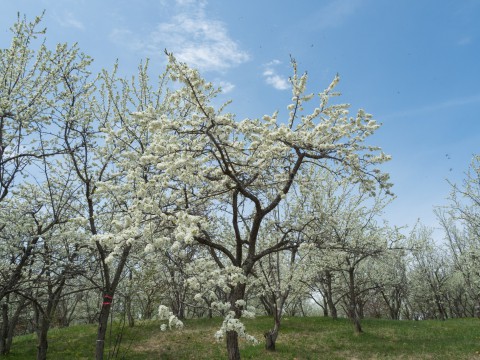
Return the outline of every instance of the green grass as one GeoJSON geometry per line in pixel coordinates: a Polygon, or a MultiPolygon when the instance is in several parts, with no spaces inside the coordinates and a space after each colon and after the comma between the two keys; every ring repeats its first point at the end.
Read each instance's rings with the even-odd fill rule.
{"type": "MultiPolygon", "coordinates": [[[[251,345],[241,341],[241,353],[243,359],[376,359],[480,359],[480,319],[458,319],[443,321],[396,321],[365,319],[362,324],[365,332],[356,336],[349,322],[344,319],[335,320],[314,317],[304,318],[284,318],[277,344],[277,352],[269,352],[264,349],[262,334],[272,326],[272,319],[265,317],[246,320],[247,331],[254,335],[262,342],[258,345],[251,345]]],[[[133,328],[125,328],[118,358],[132,360],[165,359],[226,359],[225,343],[214,341],[213,335],[220,326],[221,319],[197,319],[185,321],[185,330],[160,332],[160,323],[155,321],[140,322],[133,328]]],[[[95,325],[82,325],[61,329],[52,329],[49,335],[49,359],[93,359],[96,331],[95,325]]],[[[34,359],[36,339],[34,335],[15,337],[12,349],[12,353],[4,358],[12,360],[34,359]]],[[[119,332],[119,327],[114,327],[112,338],[119,332]]]]}

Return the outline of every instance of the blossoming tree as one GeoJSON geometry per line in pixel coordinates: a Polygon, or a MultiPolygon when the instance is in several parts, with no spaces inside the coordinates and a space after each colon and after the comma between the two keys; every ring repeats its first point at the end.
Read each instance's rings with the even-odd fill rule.
{"type": "MultiPolygon", "coordinates": [[[[152,140],[139,163],[154,166],[158,171],[145,186],[150,194],[168,188],[177,205],[159,217],[175,226],[175,241],[173,246],[195,243],[205,246],[224,276],[228,276],[228,311],[222,328],[225,334],[229,359],[240,359],[238,336],[245,334],[239,319],[244,311],[246,284],[257,262],[267,255],[292,248],[291,241],[265,242],[259,235],[266,221],[295,185],[298,177],[306,163],[332,173],[338,177],[359,184],[364,191],[373,192],[378,188],[386,190],[390,187],[387,175],[374,167],[390,159],[379,148],[367,145],[365,141],[380,125],[361,109],[355,117],[348,117],[348,104],[332,105],[328,101],[337,94],[333,92],[338,80],[337,76],[327,89],[318,94],[319,104],[306,111],[315,95],[306,93],[307,74],[298,74],[296,63],[292,60],[293,74],[290,80],[292,88],[292,102],[288,105],[289,115],[284,121],[280,120],[278,112],[255,119],[235,120],[234,115],[224,112],[224,105],[216,110],[210,101],[217,91],[194,70],[169,55],[168,70],[172,79],[180,83],[180,88],[169,94],[169,102],[188,111],[174,117],[149,109],[138,114],[139,120],[149,122],[152,133],[152,140]]],[[[148,207],[152,207],[152,201],[148,200],[148,207]]]]}
{"type": "MultiPolygon", "coordinates": [[[[338,181],[330,175],[322,176],[316,169],[316,189],[312,188],[312,181],[303,181],[300,190],[303,194],[305,205],[303,211],[310,212],[312,220],[306,230],[308,237],[308,245],[318,250],[310,256],[311,267],[318,270],[312,273],[312,280],[320,280],[325,283],[327,289],[322,289],[327,301],[326,306],[334,315],[336,311],[331,290],[331,274],[336,272],[337,278],[343,279],[341,285],[344,289],[341,293],[348,317],[352,320],[356,332],[362,332],[360,321],[361,307],[361,295],[368,293],[370,286],[360,286],[361,267],[369,258],[377,257],[387,250],[389,238],[386,227],[378,224],[378,220],[389,199],[385,194],[371,194],[363,191],[357,186],[346,181],[338,181]]],[[[302,218],[308,215],[302,213],[302,218]]]]}
{"type": "MultiPolygon", "coordinates": [[[[70,209],[71,191],[67,189],[71,183],[68,173],[51,174],[46,159],[51,163],[65,152],[59,140],[64,129],[64,115],[73,110],[72,98],[66,88],[67,81],[84,91],[84,82],[91,59],[81,53],[76,45],[58,44],[55,50],[48,50],[44,40],[44,30],[40,28],[41,16],[30,22],[19,16],[12,28],[12,41],[8,48],[0,49],[0,227],[2,234],[2,261],[0,265],[0,300],[5,300],[25,282],[25,271],[39,247],[40,242],[68,218],[66,209],[70,209]]],[[[8,340],[8,300],[2,306],[3,327],[0,339],[0,353],[5,353],[9,351],[8,340]]]]}
{"type": "Polygon", "coordinates": [[[480,155],[476,154],[472,159],[468,170],[462,183],[458,184],[451,183],[450,204],[445,208],[438,208],[435,212],[444,231],[448,246],[450,257],[454,263],[454,267],[458,274],[462,279],[461,283],[463,292],[473,301],[475,310],[470,312],[469,316],[480,315],[480,273],[479,269],[480,257],[480,155]]]}

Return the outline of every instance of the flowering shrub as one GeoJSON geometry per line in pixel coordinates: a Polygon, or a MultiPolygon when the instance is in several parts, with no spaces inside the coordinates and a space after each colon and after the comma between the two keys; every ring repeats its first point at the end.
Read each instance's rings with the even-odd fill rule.
{"type": "MultiPolygon", "coordinates": [[[[160,320],[168,320],[168,328],[170,329],[174,328],[179,330],[183,329],[184,325],[182,321],[177,318],[169,309],[169,308],[163,305],[160,305],[158,311],[158,316],[160,320]]],[[[166,331],[167,327],[167,324],[162,324],[160,328],[161,328],[161,331],[166,331]]]]}

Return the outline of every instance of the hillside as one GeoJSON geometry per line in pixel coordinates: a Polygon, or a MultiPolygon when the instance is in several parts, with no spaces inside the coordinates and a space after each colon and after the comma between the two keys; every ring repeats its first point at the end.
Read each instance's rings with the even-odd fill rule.
{"type": "MultiPolygon", "coordinates": [[[[275,353],[266,352],[262,342],[257,346],[241,343],[242,359],[401,359],[480,359],[480,319],[456,319],[444,321],[397,321],[370,319],[363,320],[365,333],[355,336],[349,322],[345,319],[333,320],[326,318],[308,317],[310,318],[285,318],[275,353]]],[[[184,330],[161,332],[159,321],[139,322],[134,328],[124,328],[118,353],[111,350],[110,359],[226,359],[225,343],[217,343],[213,336],[221,321],[220,319],[186,320],[184,330]]],[[[49,335],[49,345],[48,358],[52,360],[77,359],[93,359],[96,330],[95,325],[80,325],[61,329],[52,329],[49,335]]],[[[35,359],[35,338],[35,334],[15,337],[11,354],[5,358],[11,360],[35,359]]],[[[246,321],[248,331],[263,341],[262,333],[271,326],[271,318],[261,317],[246,321]]],[[[117,324],[107,340],[111,348],[121,333],[121,327],[117,324]]]]}

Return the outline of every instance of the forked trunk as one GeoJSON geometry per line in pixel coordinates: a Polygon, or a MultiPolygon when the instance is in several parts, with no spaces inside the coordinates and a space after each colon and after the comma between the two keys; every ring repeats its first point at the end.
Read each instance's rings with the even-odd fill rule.
{"type": "Polygon", "coordinates": [[[325,275],[326,289],[325,293],[325,297],[328,307],[328,311],[333,319],[337,319],[338,318],[337,311],[335,304],[333,300],[332,279],[332,275],[330,271],[326,271],[325,275]]]}
{"type": "Polygon", "coordinates": [[[356,296],[355,287],[354,268],[350,268],[349,271],[349,316],[354,326],[354,331],[358,334],[363,332],[360,321],[360,317],[358,313],[357,306],[357,300],[356,296]]]}
{"type": "Polygon", "coordinates": [[[264,333],[265,341],[265,349],[270,351],[274,351],[276,350],[275,346],[276,344],[276,340],[278,335],[278,331],[274,330],[276,329],[272,329],[264,333]]]}
{"type": "Polygon", "coordinates": [[[5,303],[2,306],[2,325],[0,331],[0,355],[6,355],[10,352],[14,334],[14,331],[24,307],[25,309],[26,299],[24,298],[20,298],[17,306],[13,314],[9,315],[9,296],[7,295],[5,299],[5,303]]]}
{"type": "MultiPolygon", "coordinates": [[[[278,337],[281,321],[281,315],[282,309],[277,309],[274,312],[274,327],[270,330],[264,333],[265,341],[265,349],[271,351],[275,351],[276,341],[278,337]]],[[[282,307],[283,309],[283,300],[282,302],[282,307]]]]}
{"type": "Polygon", "coordinates": [[[355,317],[351,320],[353,321],[355,333],[359,334],[363,332],[362,326],[358,316],[353,316],[355,317]]]}
{"type": "Polygon", "coordinates": [[[274,328],[264,333],[265,341],[265,349],[271,351],[275,351],[276,349],[276,341],[278,336],[279,330],[279,325],[275,324],[274,328]]]}

